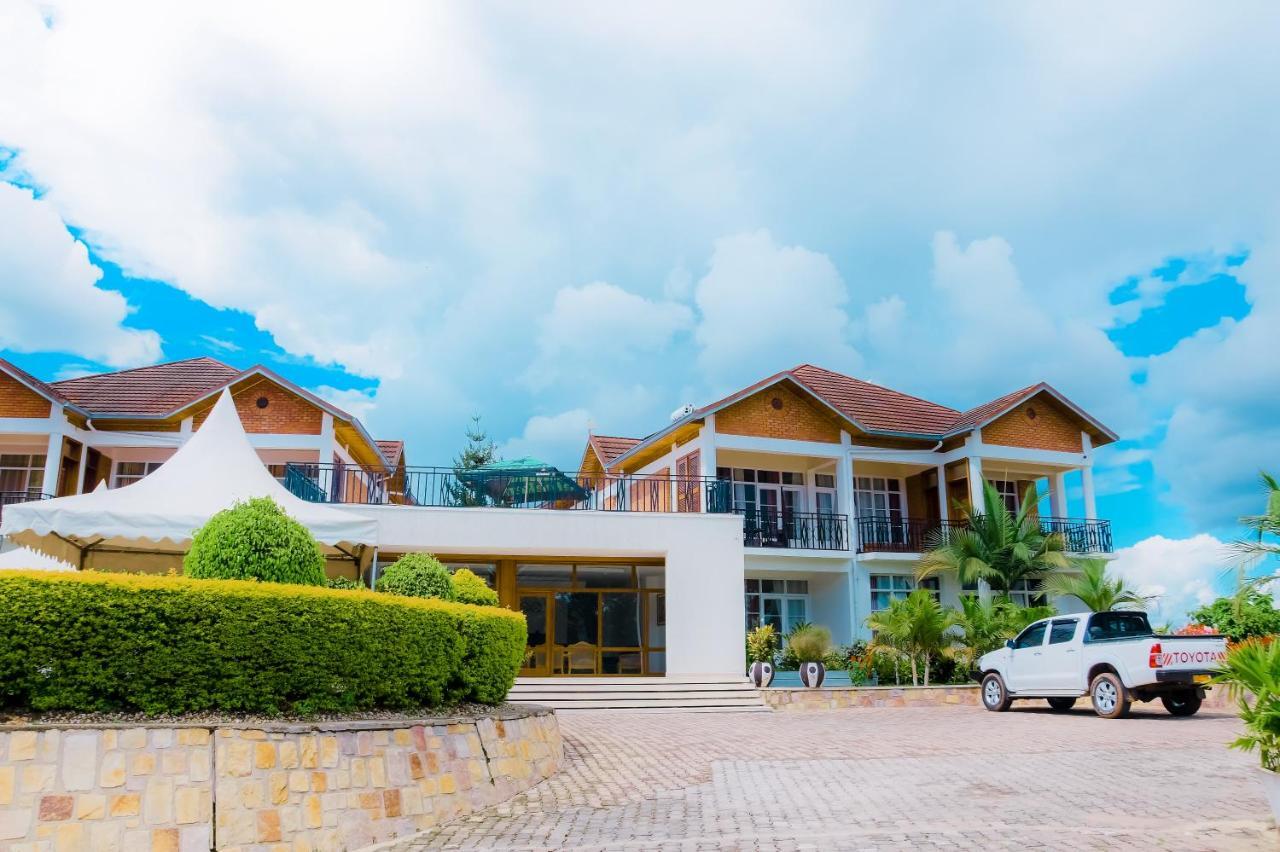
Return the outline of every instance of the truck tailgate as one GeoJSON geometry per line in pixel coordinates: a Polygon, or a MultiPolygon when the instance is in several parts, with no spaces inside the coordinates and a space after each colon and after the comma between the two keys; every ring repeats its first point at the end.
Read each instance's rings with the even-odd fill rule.
{"type": "Polygon", "coordinates": [[[1185,637],[1167,636],[1156,637],[1150,648],[1148,665],[1150,669],[1166,671],[1209,671],[1215,669],[1224,660],[1226,652],[1226,638],[1221,636],[1202,635],[1185,637]]]}

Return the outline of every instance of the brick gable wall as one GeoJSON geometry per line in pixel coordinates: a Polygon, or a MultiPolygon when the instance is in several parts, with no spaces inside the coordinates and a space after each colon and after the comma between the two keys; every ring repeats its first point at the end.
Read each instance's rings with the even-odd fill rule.
{"type": "MultiPolygon", "coordinates": [[[[246,432],[253,433],[288,434],[304,434],[315,435],[320,433],[323,413],[316,405],[266,379],[257,379],[232,390],[233,401],[246,432]],[[268,402],[266,408],[258,408],[257,400],[264,396],[268,402]]],[[[198,429],[212,407],[212,400],[193,416],[193,427],[198,429]]]]}
{"type": "Polygon", "coordinates": [[[757,437],[802,440],[839,444],[841,428],[837,419],[809,399],[784,384],[776,384],[729,406],[715,413],[716,432],[757,437]],[[781,408],[774,407],[775,399],[781,402],[781,408]]]}
{"type": "Polygon", "coordinates": [[[6,373],[0,372],[0,417],[25,418],[47,418],[52,414],[52,404],[48,399],[35,392],[6,373]]]}
{"type": "Polygon", "coordinates": [[[984,443],[1007,446],[1078,453],[1083,451],[1080,421],[1047,395],[1042,394],[1023,403],[982,428],[982,439],[984,443]]]}

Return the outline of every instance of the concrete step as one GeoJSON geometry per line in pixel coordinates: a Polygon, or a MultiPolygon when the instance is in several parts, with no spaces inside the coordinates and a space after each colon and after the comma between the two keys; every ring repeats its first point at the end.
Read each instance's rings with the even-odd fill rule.
{"type": "Polygon", "coordinates": [[[639,677],[594,678],[590,677],[555,678],[519,678],[508,697],[509,702],[538,704],[562,711],[620,709],[631,711],[764,712],[769,711],[758,690],[744,678],[733,676],[686,676],[669,678],[639,677]]]}

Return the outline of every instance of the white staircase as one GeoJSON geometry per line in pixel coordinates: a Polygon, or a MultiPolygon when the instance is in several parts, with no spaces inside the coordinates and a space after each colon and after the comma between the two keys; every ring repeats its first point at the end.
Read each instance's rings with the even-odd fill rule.
{"type": "Polygon", "coordinates": [[[723,676],[684,676],[661,677],[602,677],[518,678],[507,698],[508,702],[536,704],[552,708],[559,712],[585,710],[623,710],[640,712],[769,712],[757,687],[743,677],[723,676]]]}

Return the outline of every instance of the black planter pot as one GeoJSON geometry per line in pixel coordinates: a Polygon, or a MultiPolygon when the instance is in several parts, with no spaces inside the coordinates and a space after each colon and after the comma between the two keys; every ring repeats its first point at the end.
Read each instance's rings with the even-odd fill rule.
{"type": "Polygon", "coordinates": [[[805,687],[812,688],[817,688],[821,686],[825,678],[826,669],[823,663],[819,662],[807,662],[801,664],[799,671],[801,680],[805,687]]]}
{"type": "Polygon", "coordinates": [[[768,687],[774,678],[775,672],[772,663],[756,661],[752,663],[747,672],[749,678],[756,687],[761,688],[768,687]]]}

